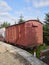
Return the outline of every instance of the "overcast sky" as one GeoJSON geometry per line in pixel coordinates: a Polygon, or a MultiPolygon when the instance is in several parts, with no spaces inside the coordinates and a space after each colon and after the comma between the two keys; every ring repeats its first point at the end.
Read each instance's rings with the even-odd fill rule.
{"type": "Polygon", "coordinates": [[[42,22],[44,20],[45,14],[46,13],[48,13],[49,11],[49,0],[0,0],[0,23],[5,22],[3,21],[11,22],[9,23],[14,24],[15,20],[17,24],[17,21],[19,18],[21,14],[22,14],[25,20],[31,19],[35,19],[39,18],[42,22]]]}

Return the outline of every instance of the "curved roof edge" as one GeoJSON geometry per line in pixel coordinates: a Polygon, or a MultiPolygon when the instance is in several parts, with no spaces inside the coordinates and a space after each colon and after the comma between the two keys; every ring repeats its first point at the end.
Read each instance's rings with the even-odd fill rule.
{"type": "Polygon", "coordinates": [[[34,21],[38,22],[42,24],[44,24],[39,20],[34,19],[32,20],[28,20],[25,22],[34,21]]]}
{"type": "Polygon", "coordinates": [[[18,24],[10,25],[12,26],[8,26],[5,28],[9,27],[22,24],[27,23],[25,22],[35,21],[40,23],[43,24],[43,23],[38,20],[34,19],[32,20],[28,20],[18,24]]]}

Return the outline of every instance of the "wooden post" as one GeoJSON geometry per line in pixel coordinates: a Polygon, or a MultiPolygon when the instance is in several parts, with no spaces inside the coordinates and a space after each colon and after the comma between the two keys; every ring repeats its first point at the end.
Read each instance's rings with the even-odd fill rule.
{"type": "Polygon", "coordinates": [[[36,57],[36,47],[34,50],[34,57],[36,57]]]}

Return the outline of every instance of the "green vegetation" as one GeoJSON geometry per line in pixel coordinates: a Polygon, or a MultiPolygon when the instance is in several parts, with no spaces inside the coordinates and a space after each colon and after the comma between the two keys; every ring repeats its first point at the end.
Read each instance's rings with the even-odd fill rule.
{"type": "Polygon", "coordinates": [[[24,22],[23,17],[21,14],[19,21],[18,22],[19,24],[24,22]]]}
{"type": "Polygon", "coordinates": [[[44,26],[44,33],[43,31],[44,35],[44,43],[49,45],[49,13],[47,13],[45,17],[44,26]]]}
{"type": "Polygon", "coordinates": [[[40,55],[41,50],[44,50],[49,48],[49,46],[47,45],[41,45],[37,47],[37,56],[39,59],[40,55]]]}
{"type": "MultiPolygon", "coordinates": [[[[41,50],[49,49],[49,46],[47,45],[40,45],[39,47],[38,45],[36,52],[37,52],[36,55],[37,53],[37,58],[40,58],[40,54],[41,50]]],[[[34,53],[33,49],[31,50],[32,49],[28,49],[27,51],[32,54],[34,53]]]]}
{"type": "Polygon", "coordinates": [[[1,27],[5,27],[10,26],[10,23],[5,22],[1,24],[1,27]]]}

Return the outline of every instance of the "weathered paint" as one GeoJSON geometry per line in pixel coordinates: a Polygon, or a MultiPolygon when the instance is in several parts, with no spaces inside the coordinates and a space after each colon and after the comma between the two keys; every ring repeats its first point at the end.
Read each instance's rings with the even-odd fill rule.
{"type": "Polygon", "coordinates": [[[27,44],[30,46],[34,46],[32,45],[36,46],[35,45],[37,46],[43,43],[43,26],[40,22],[36,21],[30,21],[25,23],[26,36],[27,44]]]}
{"type": "Polygon", "coordinates": [[[28,20],[27,22],[19,24],[14,25],[6,28],[6,41],[13,43],[16,45],[17,44],[21,46],[30,47],[37,46],[43,43],[43,24],[36,20],[28,20]]]}

